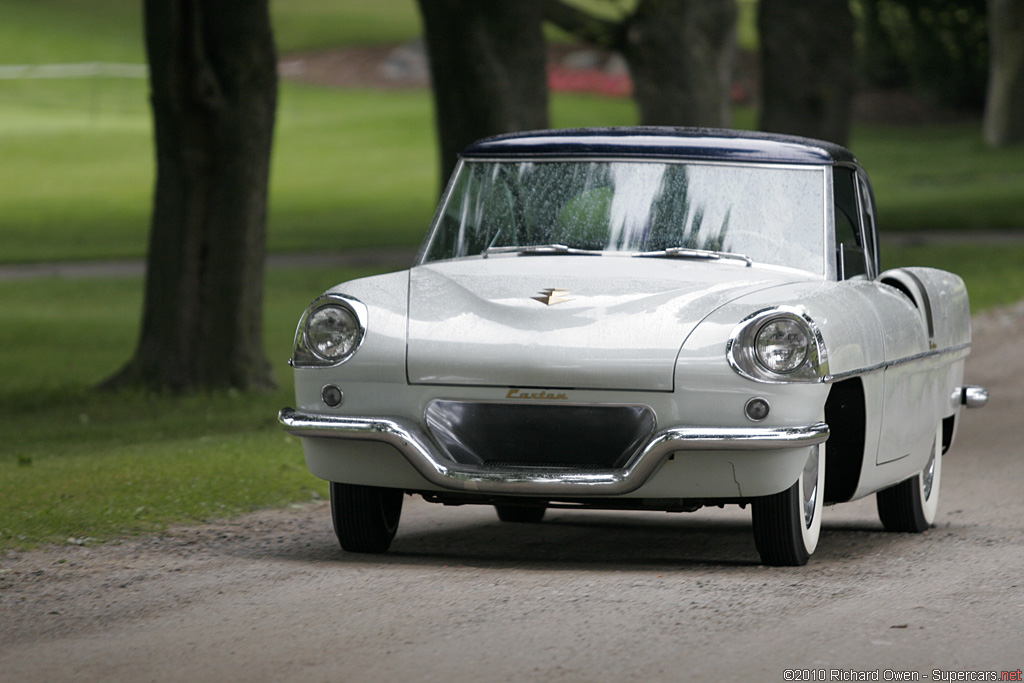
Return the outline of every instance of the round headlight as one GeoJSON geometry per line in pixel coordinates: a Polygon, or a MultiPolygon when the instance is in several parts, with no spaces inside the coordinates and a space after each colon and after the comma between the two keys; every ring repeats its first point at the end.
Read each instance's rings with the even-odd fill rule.
{"type": "Polygon", "coordinates": [[[757,360],[766,369],[777,374],[787,374],[801,367],[809,354],[811,339],[805,326],[794,319],[783,318],[770,321],[758,331],[755,341],[755,352],[757,360]]]}
{"type": "Polygon", "coordinates": [[[345,306],[327,305],[316,310],[308,317],[305,331],[308,347],[315,355],[325,360],[339,360],[351,354],[358,346],[362,330],[355,314],[345,306]]]}

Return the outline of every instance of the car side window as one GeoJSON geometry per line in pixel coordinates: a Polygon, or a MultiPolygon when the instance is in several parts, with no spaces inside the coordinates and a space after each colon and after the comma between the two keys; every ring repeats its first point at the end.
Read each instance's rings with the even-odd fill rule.
{"type": "Polygon", "coordinates": [[[847,279],[868,273],[866,250],[862,242],[860,223],[861,212],[858,206],[855,173],[851,168],[837,166],[833,168],[833,186],[835,227],[836,260],[839,279],[847,279]]]}
{"type": "Polygon", "coordinates": [[[878,273],[877,243],[876,239],[877,229],[874,199],[870,184],[863,172],[859,171],[856,176],[860,205],[861,221],[866,242],[863,246],[867,263],[876,265],[873,272],[878,273]]]}

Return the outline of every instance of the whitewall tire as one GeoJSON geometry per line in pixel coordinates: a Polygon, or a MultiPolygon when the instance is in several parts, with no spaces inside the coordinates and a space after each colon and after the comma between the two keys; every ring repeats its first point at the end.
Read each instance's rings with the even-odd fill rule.
{"type": "Polygon", "coordinates": [[[825,444],[811,447],[803,471],[797,481],[786,491],[756,499],[752,505],[752,515],[755,543],[763,563],[772,566],[803,566],[817,547],[820,534],[824,492],[825,458],[825,444]]]}
{"type": "Polygon", "coordinates": [[[886,531],[920,533],[931,527],[935,522],[939,500],[942,468],[942,428],[941,423],[936,430],[929,460],[921,472],[895,486],[880,491],[875,495],[879,517],[886,531]]]}

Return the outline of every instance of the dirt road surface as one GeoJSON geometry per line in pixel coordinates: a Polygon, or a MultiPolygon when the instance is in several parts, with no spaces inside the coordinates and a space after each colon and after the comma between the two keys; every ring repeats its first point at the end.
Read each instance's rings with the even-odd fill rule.
{"type": "Polygon", "coordinates": [[[1024,668],[1024,494],[1024,304],[978,317],[967,380],[988,386],[993,397],[987,409],[965,412],[957,444],[945,460],[938,524],[920,536],[882,533],[872,498],[826,509],[820,547],[806,568],[767,568],[759,566],[747,511],[731,508],[688,514],[553,511],[541,526],[501,524],[490,508],[443,508],[409,498],[392,553],[381,557],[347,555],[336,548],[325,502],[314,503],[97,547],[57,547],[0,557],[0,680],[7,681],[492,681],[747,681],[899,679],[907,673],[923,680],[985,680],[966,676],[1024,668]]]}

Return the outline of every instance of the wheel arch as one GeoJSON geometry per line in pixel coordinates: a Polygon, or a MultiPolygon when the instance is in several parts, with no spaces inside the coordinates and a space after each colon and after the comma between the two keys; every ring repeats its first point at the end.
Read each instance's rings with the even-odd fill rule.
{"type": "Polygon", "coordinates": [[[900,292],[918,310],[923,331],[927,335],[930,349],[942,349],[970,343],[970,308],[966,287],[962,279],[956,274],[932,268],[916,267],[904,267],[886,271],[879,276],[878,282],[900,292]]]}
{"type": "Polygon", "coordinates": [[[825,482],[824,499],[827,504],[845,502],[852,499],[858,486],[864,464],[867,420],[864,386],[860,377],[855,377],[834,383],[825,404],[825,420],[831,431],[826,446],[825,482]]]}
{"type": "Polygon", "coordinates": [[[942,419],[942,448],[941,453],[944,455],[951,447],[956,435],[958,423],[957,417],[957,413],[942,419]]]}

